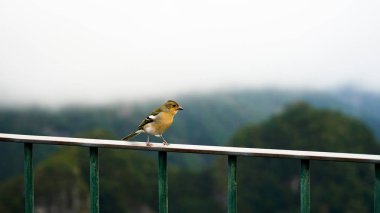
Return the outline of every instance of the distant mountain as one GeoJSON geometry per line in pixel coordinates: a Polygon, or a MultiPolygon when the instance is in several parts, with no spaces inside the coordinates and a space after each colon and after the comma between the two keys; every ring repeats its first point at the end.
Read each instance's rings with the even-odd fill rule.
{"type": "MultiPolygon", "coordinates": [[[[179,96],[178,100],[185,109],[176,116],[174,125],[168,131],[165,136],[168,141],[173,143],[219,145],[225,145],[237,129],[250,123],[257,123],[283,111],[285,105],[293,102],[304,101],[315,107],[337,110],[361,120],[370,127],[377,137],[380,138],[380,95],[373,93],[347,88],[329,92],[297,91],[282,91],[273,89],[257,90],[222,91],[217,93],[198,95],[187,95],[179,96]]],[[[84,132],[100,129],[113,133],[117,138],[121,138],[131,131],[135,129],[139,122],[158,105],[167,100],[156,100],[145,103],[131,103],[106,106],[80,107],[68,107],[57,110],[49,110],[41,108],[16,109],[6,108],[0,109],[0,132],[23,134],[32,134],[62,136],[77,136],[84,132]]],[[[0,171],[0,180],[22,171],[22,147],[18,144],[0,144],[0,171]],[[12,166],[7,162],[12,162],[12,166]]],[[[194,162],[209,161],[209,156],[195,157],[191,155],[182,155],[179,159],[174,153],[168,157],[176,164],[192,166],[194,162]]],[[[48,155],[54,147],[40,146],[37,150],[37,160],[41,159],[48,155]]],[[[145,136],[141,135],[135,139],[146,141],[145,136]]]]}

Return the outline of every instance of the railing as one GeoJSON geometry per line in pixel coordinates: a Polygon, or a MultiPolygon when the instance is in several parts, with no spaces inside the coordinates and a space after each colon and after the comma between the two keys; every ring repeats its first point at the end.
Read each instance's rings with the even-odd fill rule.
{"type": "Polygon", "coordinates": [[[237,156],[267,157],[276,158],[285,158],[300,159],[301,172],[300,173],[300,212],[305,213],[310,212],[310,160],[339,161],[369,163],[374,164],[375,171],[374,196],[374,212],[380,213],[380,155],[355,154],[343,153],[285,150],[246,148],[215,146],[185,145],[181,144],[172,144],[168,146],[164,146],[155,142],[151,147],[146,146],[146,142],[132,142],[109,140],[87,139],[77,138],[55,137],[9,134],[0,134],[0,141],[24,143],[24,176],[25,198],[25,212],[30,213],[34,212],[33,158],[33,144],[65,145],[89,147],[90,157],[90,191],[91,213],[99,213],[99,179],[98,148],[114,148],[158,151],[158,165],[159,213],[168,213],[168,194],[167,165],[167,152],[196,153],[218,155],[228,155],[228,213],[237,213],[237,181],[236,177],[237,161],[237,156]]]}

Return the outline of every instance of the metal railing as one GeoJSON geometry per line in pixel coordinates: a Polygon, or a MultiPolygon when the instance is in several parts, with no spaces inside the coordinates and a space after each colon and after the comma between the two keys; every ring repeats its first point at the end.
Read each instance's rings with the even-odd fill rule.
{"type": "Polygon", "coordinates": [[[369,163],[374,164],[375,171],[374,194],[374,212],[380,213],[380,155],[357,154],[326,152],[303,151],[291,150],[267,149],[214,146],[171,144],[168,146],[164,146],[160,143],[153,143],[153,146],[148,147],[145,142],[131,142],[111,140],[87,139],[79,138],[57,137],[24,135],[12,134],[4,134],[0,133],[0,141],[7,142],[11,142],[24,143],[24,170],[25,204],[25,212],[30,213],[34,212],[34,196],[33,173],[33,144],[63,145],[89,147],[90,157],[90,191],[91,213],[99,213],[99,173],[98,148],[111,148],[130,149],[154,151],[158,151],[158,180],[159,202],[159,213],[168,213],[168,191],[167,168],[167,152],[192,153],[219,155],[228,155],[227,171],[228,179],[228,213],[237,213],[237,156],[267,157],[274,158],[286,158],[299,159],[301,168],[300,177],[300,213],[306,213],[310,212],[310,160],[336,161],[369,163]]]}

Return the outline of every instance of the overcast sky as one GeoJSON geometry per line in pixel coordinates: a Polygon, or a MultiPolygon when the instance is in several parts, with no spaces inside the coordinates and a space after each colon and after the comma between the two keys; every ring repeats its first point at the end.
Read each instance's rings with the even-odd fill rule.
{"type": "Polygon", "coordinates": [[[50,103],[59,104],[72,102],[91,103],[103,103],[108,101],[141,99],[156,96],[168,98],[174,94],[194,91],[201,92],[230,87],[267,87],[324,89],[348,83],[380,92],[380,1],[345,1],[323,0],[316,1],[230,0],[194,0],[190,1],[178,0],[99,1],[67,0],[63,1],[49,0],[19,1],[0,0],[0,92],[1,102],[14,103],[50,103]]]}

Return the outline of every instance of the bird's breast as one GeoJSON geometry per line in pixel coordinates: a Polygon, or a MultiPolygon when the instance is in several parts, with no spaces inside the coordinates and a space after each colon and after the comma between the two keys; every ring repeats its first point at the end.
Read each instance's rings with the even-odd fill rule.
{"type": "Polygon", "coordinates": [[[160,113],[157,117],[153,122],[147,124],[143,127],[145,132],[152,135],[160,135],[168,129],[173,122],[173,116],[172,116],[168,113],[160,113]]]}

